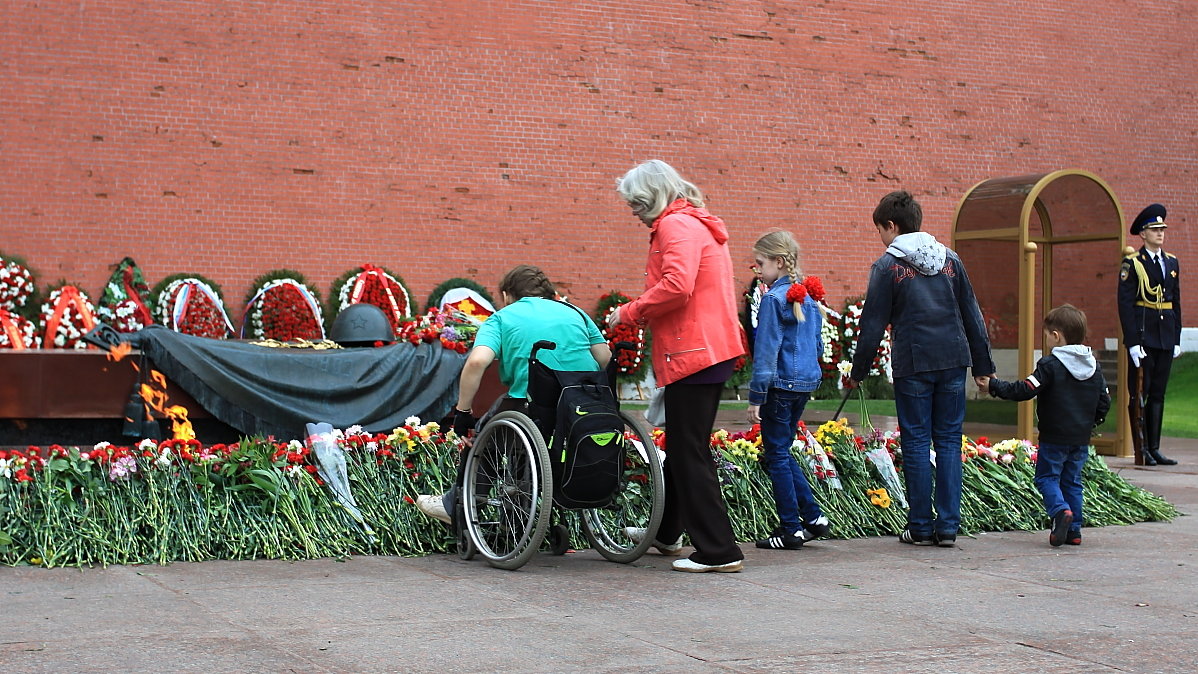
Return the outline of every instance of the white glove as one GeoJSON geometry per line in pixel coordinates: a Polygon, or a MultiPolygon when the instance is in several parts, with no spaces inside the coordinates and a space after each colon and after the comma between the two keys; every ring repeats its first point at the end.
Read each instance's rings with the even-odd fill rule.
{"type": "Polygon", "coordinates": [[[1175,345],[1173,349],[1173,357],[1174,359],[1178,358],[1181,354],[1181,349],[1180,345],[1175,345]]]}
{"type": "Polygon", "coordinates": [[[1146,357],[1146,352],[1142,345],[1136,345],[1128,348],[1128,352],[1135,368],[1140,368],[1140,361],[1146,357]]]}

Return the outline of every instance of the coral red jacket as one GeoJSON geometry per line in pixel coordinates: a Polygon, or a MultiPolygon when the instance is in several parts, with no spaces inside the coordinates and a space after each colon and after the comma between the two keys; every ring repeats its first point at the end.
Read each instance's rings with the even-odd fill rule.
{"type": "Polygon", "coordinates": [[[650,237],[650,249],[646,266],[646,290],[639,298],[621,307],[621,319],[626,322],[648,323],[653,335],[652,351],[653,369],[658,385],[664,386],[713,365],[745,354],[737,312],[737,291],[735,287],[726,226],[719,218],[680,199],[671,204],[653,224],[650,237]]]}

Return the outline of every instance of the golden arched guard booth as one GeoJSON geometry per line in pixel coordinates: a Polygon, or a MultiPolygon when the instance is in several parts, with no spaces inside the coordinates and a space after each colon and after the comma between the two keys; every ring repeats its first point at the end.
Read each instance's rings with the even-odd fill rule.
{"type": "MultiPolygon", "coordinates": [[[[1115,434],[1095,438],[1096,451],[1104,455],[1131,456],[1127,390],[1128,367],[1123,354],[1116,299],[1119,267],[1124,247],[1124,217],[1117,198],[1104,181],[1090,172],[1070,169],[1047,173],[988,179],[970,189],[958,205],[953,224],[953,245],[965,262],[992,340],[998,376],[1009,380],[1028,376],[1043,350],[1042,316],[1053,307],[1069,302],[1087,314],[1089,330],[1086,343],[1096,352],[1112,394],[1111,415],[1117,420],[1115,434]]],[[[1034,438],[1033,401],[1018,403],[1018,434],[1025,438],[1034,438]]]]}

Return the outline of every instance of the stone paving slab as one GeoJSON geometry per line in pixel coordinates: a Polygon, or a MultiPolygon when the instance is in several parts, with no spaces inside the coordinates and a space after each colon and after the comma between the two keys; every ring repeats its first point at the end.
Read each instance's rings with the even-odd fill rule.
{"type": "MultiPolygon", "coordinates": [[[[888,538],[817,542],[797,551],[762,551],[746,545],[746,570],[736,575],[671,573],[670,558],[650,554],[630,565],[610,564],[591,551],[536,557],[521,571],[507,572],[445,554],[421,558],[357,557],[345,560],[220,562],[88,569],[0,568],[0,672],[120,671],[301,672],[413,671],[652,672],[879,671],[930,672],[1198,672],[1198,517],[1184,516],[1172,522],[1085,529],[1083,547],[1050,548],[1046,532],[1002,532],[960,539],[957,549],[908,547],[888,538]]],[[[1198,441],[1184,441],[1171,451],[1183,465],[1150,469],[1134,467],[1126,460],[1107,460],[1129,480],[1167,497],[1185,512],[1198,512],[1198,441]]]]}

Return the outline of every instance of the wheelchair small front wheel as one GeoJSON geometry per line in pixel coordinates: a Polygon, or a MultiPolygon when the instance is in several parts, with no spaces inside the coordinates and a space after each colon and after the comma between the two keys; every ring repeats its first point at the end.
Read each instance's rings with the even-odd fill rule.
{"type": "Polygon", "coordinates": [[[510,570],[518,569],[528,562],[540,547],[549,526],[552,503],[552,475],[548,452],[541,434],[532,420],[521,412],[509,411],[498,414],[485,425],[464,458],[462,498],[465,530],[479,553],[493,566],[510,570]]]}
{"type": "Polygon", "coordinates": [[[551,526],[548,532],[548,540],[550,551],[554,556],[561,556],[566,554],[570,548],[570,533],[569,528],[562,524],[556,524],[551,526]]]}
{"type": "Polygon", "coordinates": [[[613,501],[609,506],[579,511],[582,530],[592,547],[608,560],[619,563],[628,563],[640,558],[654,542],[661,521],[665,502],[665,484],[660,452],[653,442],[652,433],[644,423],[621,411],[620,415],[625,425],[624,455],[622,462],[623,474],[613,501]],[[635,535],[630,535],[630,530],[636,530],[635,535]]]}

